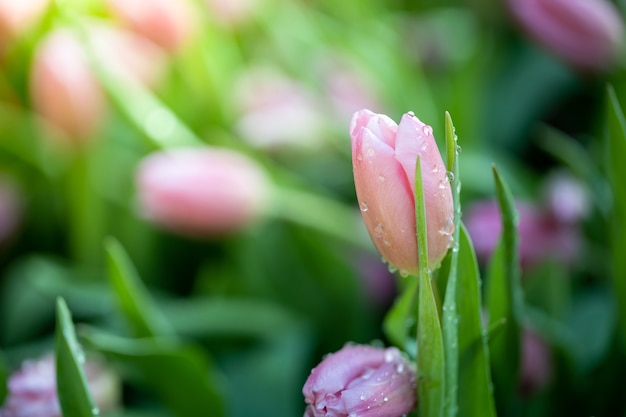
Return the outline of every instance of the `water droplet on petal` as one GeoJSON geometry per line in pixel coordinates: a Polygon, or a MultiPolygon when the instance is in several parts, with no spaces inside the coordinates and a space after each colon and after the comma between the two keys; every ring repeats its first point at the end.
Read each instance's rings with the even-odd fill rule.
{"type": "Polygon", "coordinates": [[[389,398],[388,400],[388,397],[384,397],[383,400],[383,402],[388,402],[389,398]]]}
{"type": "Polygon", "coordinates": [[[433,134],[433,130],[431,126],[427,125],[424,125],[422,129],[423,134],[426,136],[430,136],[433,134]]]}
{"type": "Polygon", "coordinates": [[[379,182],[384,182],[386,179],[384,175],[379,175],[378,178],[379,182]]]}
{"type": "Polygon", "coordinates": [[[409,111],[407,114],[412,117],[415,117],[415,115],[413,111],[409,111]]]}
{"type": "Polygon", "coordinates": [[[363,156],[362,153],[359,152],[357,155],[357,160],[361,161],[363,160],[363,156]]]}
{"type": "Polygon", "coordinates": [[[409,276],[409,272],[407,270],[402,269],[399,273],[401,277],[405,278],[409,276]]]}
{"type": "Polygon", "coordinates": [[[398,268],[391,264],[389,264],[388,267],[389,272],[393,274],[393,273],[397,272],[398,268]]]}
{"type": "Polygon", "coordinates": [[[378,223],[375,229],[374,233],[376,238],[380,238],[383,237],[384,229],[382,224],[380,223],[378,223]]]}
{"type": "Polygon", "coordinates": [[[376,154],[375,150],[372,148],[368,148],[366,151],[366,155],[369,157],[374,157],[376,154]]]}
{"type": "Polygon", "coordinates": [[[367,212],[369,210],[367,202],[361,202],[360,204],[360,208],[361,212],[367,212]]]}

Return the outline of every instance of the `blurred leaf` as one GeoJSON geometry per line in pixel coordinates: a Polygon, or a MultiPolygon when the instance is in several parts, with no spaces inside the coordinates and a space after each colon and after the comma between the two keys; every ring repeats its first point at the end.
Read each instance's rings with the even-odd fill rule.
{"type": "MultiPolygon", "coordinates": [[[[445,389],[444,416],[455,417],[459,411],[458,397],[459,393],[459,315],[457,311],[457,291],[459,271],[458,267],[459,255],[459,238],[461,226],[461,212],[460,193],[461,185],[459,177],[457,146],[457,140],[450,115],[447,111],[445,115],[446,147],[446,160],[447,170],[450,174],[454,215],[454,225],[453,242],[448,265],[448,275],[446,283],[442,317],[443,345],[445,360],[445,389]]],[[[460,413],[465,413],[462,408],[460,413]]]]}
{"type": "Polygon", "coordinates": [[[137,337],[163,336],[173,334],[172,327],[153,302],[147,290],[143,284],[127,254],[117,240],[109,238],[105,243],[109,272],[109,277],[121,308],[124,315],[134,330],[137,337]]]}
{"type": "Polygon", "coordinates": [[[115,336],[91,329],[84,329],[81,333],[81,341],[126,366],[139,376],[141,383],[151,388],[160,402],[167,407],[178,417],[190,417],[205,416],[220,417],[225,415],[224,407],[217,379],[209,359],[202,350],[194,346],[186,345],[171,339],[131,339],[115,336]]]}
{"type": "Polygon", "coordinates": [[[1,351],[0,352],[0,405],[3,403],[8,393],[8,385],[9,372],[8,368],[1,351]]]}
{"type": "Polygon", "coordinates": [[[60,298],[57,301],[57,317],[56,340],[55,344],[57,389],[60,406],[64,417],[90,417],[98,415],[98,410],[94,403],[89,390],[83,368],[84,358],[83,353],[77,341],[70,313],[64,300],[60,298]]]}
{"type": "Polygon", "coordinates": [[[432,285],[431,272],[428,261],[428,255],[424,193],[422,178],[421,160],[419,156],[416,163],[415,181],[415,209],[418,244],[419,271],[417,337],[417,354],[419,413],[421,417],[438,417],[442,415],[444,408],[445,380],[445,364],[442,332],[438,309],[432,285]]]}
{"type": "Polygon", "coordinates": [[[410,275],[407,279],[407,284],[400,295],[396,300],[391,308],[386,315],[383,324],[383,328],[386,336],[393,344],[407,351],[412,355],[416,354],[411,349],[407,349],[407,345],[408,339],[411,329],[415,324],[414,314],[415,310],[415,300],[418,287],[418,278],[410,275]]]}
{"type": "Polygon", "coordinates": [[[210,298],[189,298],[164,304],[163,310],[178,333],[196,338],[220,338],[227,337],[267,339],[274,338],[300,321],[294,314],[277,304],[266,300],[229,297],[212,297],[210,298]]]}
{"type": "Polygon", "coordinates": [[[517,390],[520,358],[520,315],[523,301],[521,291],[518,249],[518,237],[516,227],[518,222],[518,218],[513,197],[494,165],[493,170],[498,200],[502,214],[502,234],[498,245],[492,256],[489,267],[488,280],[489,289],[488,294],[488,310],[490,327],[502,320],[506,321],[503,331],[494,337],[490,342],[491,367],[499,396],[507,401],[514,396],[517,390]]]}
{"type": "Polygon", "coordinates": [[[620,318],[619,322],[622,335],[622,341],[626,343],[626,255],[626,206],[626,164],[624,160],[626,156],[626,121],[621,107],[613,88],[609,87],[607,96],[608,130],[608,138],[606,146],[606,163],[613,199],[613,207],[611,213],[609,234],[610,238],[612,275],[620,318]]]}
{"type": "Polygon", "coordinates": [[[493,394],[487,337],[483,329],[482,316],[481,285],[477,259],[467,230],[461,224],[459,251],[458,284],[457,300],[458,316],[458,340],[460,355],[459,384],[459,415],[464,417],[469,416],[482,416],[487,417],[496,415],[493,394]]]}

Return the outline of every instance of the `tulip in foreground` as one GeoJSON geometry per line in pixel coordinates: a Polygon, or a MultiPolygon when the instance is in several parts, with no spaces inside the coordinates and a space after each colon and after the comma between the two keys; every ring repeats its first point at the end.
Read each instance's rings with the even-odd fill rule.
{"type": "Polygon", "coordinates": [[[416,374],[414,369],[396,348],[377,348],[365,345],[347,345],[339,351],[329,355],[312,371],[303,388],[303,392],[307,406],[304,417],[399,417],[413,410],[416,405],[416,374]]]}
{"type": "Polygon", "coordinates": [[[242,154],[228,149],[208,148],[186,148],[160,152],[150,155],[140,164],[136,178],[140,209],[144,217],[166,229],[188,236],[199,237],[225,234],[237,231],[247,226],[260,216],[268,200],[269,182],[262,168],[253,160],[242,154]]]}
{"type": "Polygon", "coordinates": [[[442,260],[452,242],[452,234],[454,230],[452,193],[446,170],[434,138],[431,127],[423,123],[411,113],[404,114],[399,126],[387,116],[362,109],[353,116],[350,129],[352,144],[352,158],[356,191],[362,215],[370,235],[382,256],[392,265],[405,273],[416,273],[419,267],[417,247],[414,192],[415,186],[415,171],[417,158],[421,156],[422,177],[426,210],[429,266],[434,267],[442,260]]]}
{"type": "Polygon", "coordinates": [[[596,72],[605,71],[615,64],[620,53],[623,43],[624,31],[623,22],[618,11],[613,4],[605,0],[508,0],[509,7],[513,17],[527,34],[555,55],[577,68],[587,71],[596,72]]]}

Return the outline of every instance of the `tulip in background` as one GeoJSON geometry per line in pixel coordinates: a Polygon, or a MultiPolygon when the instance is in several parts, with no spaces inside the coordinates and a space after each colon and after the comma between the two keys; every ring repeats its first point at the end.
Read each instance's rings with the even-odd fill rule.
{"type": "MultiPolygon", "coordinates": [[[[62,417],[56,389],[56,372],[55,359],[53,355],[48,355],[35,361],[25,361],[20,369],[11,375],[8,382],[8,395],[0,412],[0,417],[62,417]]],[[[115,374],[104,368],[102,364],[90,360],[85,363],[85,373],[90,391],[95,404],[101,412],[105,412],[114,410],[119,406],[121,394],[120,389],[120,382],[115,374]]]]}
{"type": "Polygon", "coordinates": [[[528,35],[552,53],[577,68],[592,72],[600,72],[608,70],[617,63],[624,41],[624,26],[618,10],[609,1],[603,0],[508,0],[510,11],[514,19],[528,35]]]}
{"type": "Polygon", "coordinates": [[[2,43],[7,39],[14,39],[22,35],[30,29],[43,15],[51,2],[50,0],[22,0],[18,1],[12,0],[0,0],[0,35],[3,39],[0,39],[0,49],[3,47],[2,43]]]}
{"type": "Polygon", "coordinates": [[[432,132],[432,128],[422,122],[411,113],[405,114],[398,125],[387,116],[362,109],[353,116],[350,129],[352,144],[352,159],[356,192],[362,215],[370,235],[379,251],[388,262],[403,273],[416,273],[419,267],[417,247],[414,192],[415,186],[415,170],[417,158],[421,157],[422,174],[427,224],[429,267],[435,267],[445,255],[452,242],[452,234],[454,230],[452,193],[446,170],[432,132]]]}
{"type": "Polygon", "coordinates": [[[532,394],[546,387],[552,378],[553,370],[552,356],[549,347],[543,339],[533,331],[525,327],[522,331],[521,362],[520,389],[523,394],[528,395],[532,394]]]}
{"type": "Polygon", "coordinates": [[[303,392],[307,406],[304,417],[399,417],[413,410],[416,405],[416,371],[396,348],[378,348],[365,345],[346,345],[339,351],[329,355],[316,367],[312,371],[303,388],[303,392]]]}
{"type": "Polygon", "coordinates": [[[263,212],[269,197],[270,183],[263,169],[253,160],[244,155],[231,150],[220,148],[186,148],[154,153],[143,160],[136,173],[136,182],[140,212],[144,217],[166,229],[185,235],[197,237],[221,235],[241,230],[255,221],[263,212]]]}
{"type": "Polygon", "coordinates": [[[186,0],[106,0],[114,15],[133,31],[148,38],[168,51],[175,51],[183,46],[192,34],[194,27],[190,6],[186,0]]]}

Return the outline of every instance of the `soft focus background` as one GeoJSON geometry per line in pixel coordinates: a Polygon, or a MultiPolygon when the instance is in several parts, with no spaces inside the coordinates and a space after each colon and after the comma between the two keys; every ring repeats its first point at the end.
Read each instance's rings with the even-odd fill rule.
{"type": "Polygon", "coordinates": [[[591,51],[608,47],[610,58],[594,57],[588,66],[561,54],[517,20],[508,3],[494,0],[397,1],[261,0],[0,0],[0,402],[7,392],[5,380],[26,361],[45,357],[53,350],[56,298],[61,295],[68,303],[88,357],[115,374],[116,386],[103,415],[136,416],[294,417],[303,414],[302,383],[322,357],[349,342],[386,344],[380,325],[403,279],[390,273],[372,245],[360,217],[352,176],[349,124],[352,113],[365,107],[397,119],[411,110],[443,140],[444,111],[450,111],[459,137],[463,216],[484,266],[500,233],[490,165],[497,164],[519,203],[523,284],[531,314],[525,334],[518,406],[500,406],[500,416],[624,416],[626,360],[618,331],[617,301],[608,264],[608,218],[613,203],[604,166],[606,85],[611,81],[622,104],[626,104],[626,77],[621,60],[623,0],[614,5],[613,20],[599,27],[615,27],[611,45],[592,44],[591,51]],[[146,314],[159,326],[140,328],[121,307],[111,280],[111,258],[130,260],[146,287],[146,314]]]}

